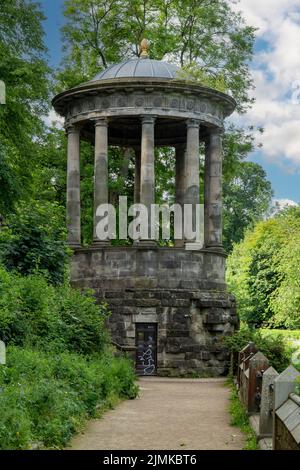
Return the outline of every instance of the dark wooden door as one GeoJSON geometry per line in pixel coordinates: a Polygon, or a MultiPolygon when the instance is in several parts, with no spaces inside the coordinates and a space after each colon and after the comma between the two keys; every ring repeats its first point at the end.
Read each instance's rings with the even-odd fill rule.
{"type": "Polygon", "coordinates": [[[136,345],[137,349],[136,358],[136,370],[137,374],[145,376],[150,375],[155,375],[157,367],[157,325],[153,323],[136,323],[136,345]]]}

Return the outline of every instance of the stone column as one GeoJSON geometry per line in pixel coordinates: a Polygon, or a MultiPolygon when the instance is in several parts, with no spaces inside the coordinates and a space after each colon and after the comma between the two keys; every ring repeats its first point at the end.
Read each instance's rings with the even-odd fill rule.
{"type": "Polygon", "coordinates": [[[140,202],[140,197],[141,177],[141,148],[136,148],[134,149],[135,155],[135,167],[134,188],[134,204],[136,204],[140,202]]]}
{"type": "Polygon", "coordinates": [[[205,199],[204,203],[205,223],[205,247],[210,248],[223,249],[222,242],[222,136],[223,130],[220,128],[214,128],[209,130],[209,135],[206,142],[205,169],[205,199]]]}
{"type": "Polygon", "coordinates": [[[140,191],[140,203],[145,205],[148,209],[149,231],[149,241],[151,245],[150,239],[151,233],[151,220],[150,216],[151,204],[155,204],[155,184],[154,155],[155,146],[154,131],[155,117],[151,116],[144,116],[142,119],[142,128],[141,151],[140,191]]]}
{"type": "Polygon", "coordinates": [[[75,248],[81,246],[81,230],[80,207],[80,130],[75,126],[69,126],[67,129],[68,142],[67,151],[67,224],[68,234],[67,239],[70,246],[75,248]]]}
{"type": "MultiPolygon", "coordinates": [[[[185,174],[185,167],[186,145],[180,145],[175,148],[175,203],[180,205],[182,208],[182,214],[183,216],[184,202],[184,196],[185,186],[184,182],[185,174]]],[[[183,238],[180,240],[175,238],[175,247],[184,247],[184,240],[183,238]]]]}
{"type": "Polygon", "coordinates": [[[196,205],[200,203],[200,190],[199,186],[200,172],[199,138],[199,132],[200,122],[196,120],[187,120],[187,137],[186,148],[185,165],[184,188],[185,188],[184,195],[184,204],[191,204],[193,208],[193,217],[192,215],[193,230],[196,226],[196,205]]]}
{"type": "Polygon", "coordinates": [[[106,244],[110,241],[104,241],[98,240],[96,233],[96,228],[99,218],[96,214],[97,206],[108,203],[108,122],[106,118],[102,118],[95,121],[95,150],[94,173],[94,227],[93,236],[94,244],[106,244]]]}

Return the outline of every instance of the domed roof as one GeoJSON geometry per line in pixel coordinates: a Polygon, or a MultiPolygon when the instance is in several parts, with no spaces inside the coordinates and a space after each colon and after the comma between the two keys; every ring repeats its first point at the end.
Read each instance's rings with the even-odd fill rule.
{"type": "Polygon", "coordinates": [[[114,64],[95,76],[92,81],[123,78],[150,78],[171,79],[175,78],[180,68],[172,64],[162,61],[151,59],[147,57],[141,57],[132,59],[116,64],[114,64]]]}

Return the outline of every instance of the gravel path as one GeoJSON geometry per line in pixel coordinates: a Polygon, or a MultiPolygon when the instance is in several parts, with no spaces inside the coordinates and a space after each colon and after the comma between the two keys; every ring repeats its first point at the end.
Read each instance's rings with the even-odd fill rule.
{"type": "Polygon", "coordinates": [[[123,402],[113,410],[106,412],[101,419],[90,421],[84,433],[75,437],[71,444],[71,449],[102,450],[185,450],[241,450],[245,442],[243,434],[236,428],[229,426],[230,417],[228,412],[230,389],[224,385],[224,379],[172,379],[151,377],[139,379],[140,393],[137,399],[123,402]]]}

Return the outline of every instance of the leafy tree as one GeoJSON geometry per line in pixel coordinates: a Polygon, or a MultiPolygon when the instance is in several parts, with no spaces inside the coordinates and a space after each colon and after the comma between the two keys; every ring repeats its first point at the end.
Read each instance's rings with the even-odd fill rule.
{"type": "Polygon", "coordinates": [[[67,142],[64,131],[53,126],[44,134],[37,147],[36,152],[39,163],[34,168],[31,173],[32,177],[31,184],[31,197],[36,200],[48,202],[55,202],[64,208],[66,201],[66,178],[67,156],[67,142]]]}
{"type": "Polygon", "coordinates": [[[248,276],[248,285],[249,293],[252,304],[255,308],[252,312],[248,319],[248,322],[256,326],[260,326],[263,324],[268,324],[270,319],[274,316],[274,312],[270,304],[270,299],[272,294],[278,285],[280,278],[277,265],[275,261],[274,256],[280,244],[271,234],[267,230],[267,233],[263,233],[261,237],[254,248],[249,266],[248,276]]]}
{"type": "MultiPolygon", "coordinates": [[[[247,64],[251,58],[254,35],[254,29],[246,26],[241,14],[233,11],[229,1],[219,0],[171,0],[167,1],[155,0],[112,0],[108,2],[103,0],[66,0],[64,13],[67,21],[63,29],[65,48],[65,55],[62,67],[57,76],[57,90],[65,89],[91,79],[101,70],[111,64],[139,54],[139,45],[142,38],[147,37],[151,43],[151,57],[158,59],[166,58],[183,67],[183,78],[189,77],[202,83],[232,93],[237,101],[239,112],[244,110],[252,103],[247,92],[253,87],[247,64]]],[[[232,125],[227,129],[224,141],[224,170],[225,222],[225,243],[227,249],[231,249],[231,236],[235,235],[233,241],[239,241],[243,235],[245,227],[260,217],[266,208],[269,185],[265,180],[262,169],[253,166],[251,173],[249,165],[244,168],[241,163],[250,151],[254,149],[253,129],[241,130],[232,125]],[[231,203],[240,202],[240,196],[246,185],[249,193],[252,184],[251,200],[244,198],[248,205],[241,223],[241,227],[237,233],[235,225],[241,214],[241,208],[235,214],[231,213],[231,203]],[[254,210],[254,200],[260,201],[254,210]],[[242,175],[242,184],[236,184],[242,175]]],[[[173,151],[167,148],[156,151],[156,202],[174,201],[174,158],[173,151]]],[[[110,154],[110,190],[113,200],[120,187],[132,200],[133,194],[133,175],[134,159],[127,160],[126,178],[120,175],[125,152],[113,150],[110,154]]],[[[83,201],[84,239],[89,240],[87,234],[92,232],[92,210],[86,205],[92,202],[92,171],[93,158],[92,153],[88,166],[84,166],[82,177],[82,189],[85,195],[83,201]]],[[[203,179],[203,153],[201,163],[201,179],[203,179]]]]}
{"type": "Polygon", "coordinates": [[[1,206],[4,213],[14,205],[18,197],[24,197],[30,193],[33,170],[38,163],[38,152],[39,140],[43,133],[44,125],[41,116],[47,112],[47,101],[49,94],[49,71],[45,59],[46,50],[43,40],[43,31],[41,22],[44,18],[38,2],[23,0],[0,0],[0,61],[1,65],[0,78],[6,85],[6,105],[0,107],[0,129],[1,153],[0,175],[3,190],[11,188],[13,179],[16,189],[7,193],[5,199],[5,207],[1,206]]]}
{"type": "Polygon", "coordinates": [[[300,322],[300,310],[298,276],[299,255],[298,244],[300,232],[300,209],[298,207],[287,210],[273,219],[257,223],[253,229],[248,231],[243,241],[235,245],[228,260],[227,277],[228,284],[237,298],[240,317],[250,325],[260,326],[267,325],[278,327],[286,327],[299,328],[300,322]]]}
{"type": "Polygon", "coordinates": [[[271,308],[270,303],[271,295],[278,285],[280,278],[274,256],[283,244],[283,235],[277,218],[257,223],[254,228],[246,233],[245,238],[238,244],[234,246],[232,253],[228,258],[227,279],[230,287],[237,297],[241,319],[246,321],[250,325],[260,326],[268,323],[275,313],[271,308]]]}
{"type": "Polygon", "coordinates": [[[300,329],[300,278],[299,274],[300,258],[300,211],[299,206],[297,207],[288,209],[277,217],[280,219],[285,226],[285,239],[280,250],[276,253],[274,257],[277,264],[280,277],[280,282],[276,287],[271,297],[270,305],[274,312],[274,317],[273,322],[276,327],[282,325],[287,328],[295,328],[300,329]]]}
{"type": "Polygon", "coordinates": [[[0,213],[2,217],[1,246],[1,260],[8,270],[15,270],[26,275],[36,271],[43,271],[52,283],[57,284],[62,282],[64,276],[67,253],[64,241],[65,167],[66,158],[60,150],[65,148],[65,140],[62,136],[62,132],[46,132],[43,116],[49,111],[50,77],[50,70],[47,65],[42,22],[45,18],[39,3],[32,0],[13,0],[9,2],[0,0],[0,60],[1,64],[0,79],[6,83],[6,105],[0,107],[0,213]]]}
{"type": "Polygon", "coordinates": [[[15,202],[18,198],[21,191],[20,185],[19,184],[15,177],[15,168],[13,164],[13,160],[15,155],[14,149],[0,143],[0,216],[2,217],[8,213],[13,209],[15,202]]]}
{"type": "MultiPolygon", "coordinates": [[[[151,56],[158,59],[167,58],[194,72],[203,83],[215,86],[219,83],[235,95],[241,111],[251,103],[247,92],[252,87],[247,64],[252,52],[254,29],[246,26],[240,14],[233,12],[228,1],[220,0],[187,0],[183,1],[139,0],[130,1],[110,0],[65,0],[66,25],[63,29],[65,49],[64,66],[58,75],[57,89],[68,88],[92,77],[107,65],[139,53],[139,43],[145,35],[151,42],[151,56]]],[[[5,158],[0,158],[0,176],[5,193],[2,199],[2,212],[12,211],[17,198],[38,199],[42,204],[48,200],[65,206],[66,158],[66,140],[63,132],[52,128],[49,133],[44,133],[44,125],[39,116],[46,111],[49,90],[48,71],[44,57],[45,52],[41,22],[44,18],[37,3],[33,1],[14,0],[8,4],[3,1],[3,21],[0,30],[0,40],[5,50],[5,59],[2,74],[8,90],[8,105],[1,109],[0,119],[13,123],[9,129],[2,125],[5,158]],[[5,191],[11,187],[14,180],[14,191],[5,191]]],[[[247,133],[231,126],[226,133],[224,144],[225,153],[224,166],[224,196],[234,187],[228,183],[237,172],[239,164],[253,147],[251,132],[247,133]]],[[[91,242],[93,203],[93,151],[91,145],[83,143],[81,151],[81,178],[83,243],[91,242]]],[[[120,189],[132,200],[133,194],[134,160],[122,150],[111,148],[109,164],[111,202],[115,202],[120,189]]],[[[157,201],[173,200],[174,196],[174,157],[171,149],[163,149],[156,153],[157,201]]],[[[225,241],[233,231],[234,221],[227,222],[231,216],[225,206],[225,241]]],[[[203,178],[203,154],[201,164],[201,178],[203,178]]]]}
{"type": "Polygon", "coordinates": [[[0,260],[5,267],[10,271],[14,270],[24,275],[28,275],[38,272],[42,272],[51,283],[56,285],[62,283],[64,279],[66,261],[69,253],[64,241],[65,235],[62,228],[63,226],[64,213],[63,208],[54,203],[43,204],[37,203],[31,203],[30,207],[24,204],[19,206],[16,212],[6,219],[6,225],[0,233],[0,260]]]}
{"type": "Polygon", "coordinates": [[[64,12],[67,22],[63,29],[64,40],[66,44],[64,66],[59,75],[60,87],[65,89],[90,79],[102,69],[113,63],[135,55],[139,56],[139,45],[143,36],[151,41],[151,57],[160,60],[166,57],[183,67],[187,67],[190,72],[195,71],[195,77],[201,78],[205,81],[224,82],[226,89],[234,94],[241,110],[252,102],[247,93],[252,86],[248,65],[251,58],[254,39],[254,28],[246,26],[241,14],[233,11],[229,1],[223,0],[96,0],[66,0],[64,12]]]}
{"type": "Polygon", "coordinates": [[[223,199],[224,207],[224,246],[227,251],[231,251],[233,244],[242,240],[246,229],[252,226],[266,214],[269,207],[273,193],[271,184],[266,178],[266,173],[260,165],[252,162],[241,162],[236,165],[235,176],[228,181],[225,181],[223,187],[224,195],[223,199]]]}

